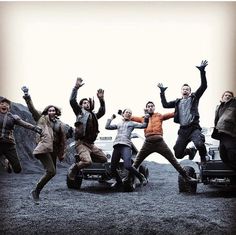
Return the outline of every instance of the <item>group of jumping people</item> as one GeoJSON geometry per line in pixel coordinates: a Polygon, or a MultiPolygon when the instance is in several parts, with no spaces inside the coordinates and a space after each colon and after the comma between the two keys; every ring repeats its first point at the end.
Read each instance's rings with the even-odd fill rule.
{"type": "MultiPolygon", "coordinates": [[[[114,188],[122,188],[123,184],[122,179],[117,170],[118,164],[121,158],[124,160],[124,166],[128,171],[139,179],[141,185],[147,185],[146,177],[138,171],[140,164],[152,153],[158,153],[167,159],[179,173],[183,176],[186,181],[192,182],[196,182],[196,179],[190,177],[177,160],[182,158],[187,155],[191,161],[198,150],[201,160],[201,164],[205,164],[208,159],[205,143],[205,138],[201,131],[199,111],[198,110],[199,100],[207,88],[206,72],[205,69],[208,63],[205,59],[197,68],[200,72],[201,83],[199,87],[195,92],[191,92],[191,88],[188,84],[184,84],[181,88],[182,97],[168,102],[165,96],[166,89],[161,82],[157,86],[160,90],[160,96],[162,104],[164,108],[173,108],[174,112],[163,114],[155,112],[155,104],[151,101],[147,101],[144,115],[140,117],[133,116],[130,108],[124,109],[121,114],[122,118],[121,122],[117,124],[112,124],[112,120],[116,117],[114,114],[106,122],[105,128],[109,130],[118,130],[113,145],[113,150],[111,162],[111,173],[115,180],[111,187],[114,188]],[[171,118],[180,125],[178,132],[178,136],[174,148],[174,155],[163,138],[162,122],[171,118]],[[131,142],[131,133],[136,128],[140,128],[144,129],[145,140],[133,163],[131,160],[132,153],[131,142]],[[194,143],[194,147],[186,148],[191,141],[194,143]]],[[[45,185],[56,175],[56,160],[63,161],[66,147],[66,139],[74,137],[75,142],[76,156],[78,157],[78,161],[70,166],[68,176],[72,181],[82,169],[88,167],[94,162],[99,162],[103,163],[107,162],[106,154],[94,144],[99,132],[98,120],[106,113],[104,95],[104,90],[100,89],[97,92],[97,97],[101,105],[96,113],[94,110],[94,100],[90,98],[84,98],[77,102],[77,97],[78,91],[84,84],[82,78],[77,78],[70,97],[70,104],[76,117],[75,126],[68,129],[68,125],[60,121],[61,110],[56,105],[49,105],[41,112],[34,107],[29,91],[27,87],[22,87],[25,102],[35,121],[36,125],[33,125],[22,120],[19,116],[10,113],[11,101],[1,96],[0,103],[0,156],[4,156],[8,162],[8,169],[10,166],[15,173],[19,173],[21,169],[20,159],[17,155],[13,131],[15,125],[19,125],[36,132],[36,146],[33,152],[34,157],[38,159],[42,164],[45,170],[44,174],[39,180],[31,192],[33,199],[38,201],[40,193],[45,185]]],[[[231,167],[236,170],[236,100],[232,91],[225,91],[222,97],[220,105],[216,108],[214,135],[211,136],[220,140],[220,154],[223,161],[231,167]]]]}

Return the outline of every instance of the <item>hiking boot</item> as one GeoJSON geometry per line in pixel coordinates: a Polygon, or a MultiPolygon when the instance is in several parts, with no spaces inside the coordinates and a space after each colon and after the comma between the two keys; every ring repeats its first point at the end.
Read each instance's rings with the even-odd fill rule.
{"type": "Polygon", "coordinates": [[[106,181],[109,185],[110,183],[112,186],[115,182],[116,184],[116,182],[115,178],[112,178],[106,181]]]}
{"type": "Polygon", "coordinates": [[[33,198],[35,201],[39,200],[39,197],[40,191],[36,189],[35,189],[31,191],[31,194],[33,198]]]}
{"type": "Polygon", "coordinates": [[[6,170],[8,173],[12,173],[12,167],[9,161],[8,161],[6,165],[6,170]]]}
{"type": "Polygon", "coordinates": [[[192,147],[188,149],[189,160],[193,160],[196,154],[197,150],[195,147],[192,147]]]}
{"type": "Polygon", "coordinates": [[[145,176],[141,173],[140,174],[141,176],[140,181],[140,185],[143,186],[147,185],[148,182],[145,176]]]}
{"type": "Polygon", "coordinates": [[[68,171],[68,178],[71,180],[75,180],[76,174],[77,176],[78,168],[77,164],[73,163],[75,164],[72,164],[68,171]]]}
{"type": "Polygon", "coordinates": [[[116,182],[112,184],[111,187],[113,189],[122,189],[123,185],[123,183],[121,182],[116,182]]]}

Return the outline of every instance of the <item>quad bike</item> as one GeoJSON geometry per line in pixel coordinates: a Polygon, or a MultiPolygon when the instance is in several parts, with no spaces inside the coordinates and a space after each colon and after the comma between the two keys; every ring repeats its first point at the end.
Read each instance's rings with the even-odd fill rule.
{"type": "Polygon", "coordinates": [[[214,147],[209,147],[208,152],[209,159],[205,163],[201,163],[197,162],[197,164],[199,168],[199,173],[196,172],[194,167],[190,166],[184,166],[184,169],[187,171],[188,175],[194,178],[198,179],[198,182],[191,183],[184,180],[184,178],[180,175],[178,176],[178,180],[179,192],[181,192],[196,193],[197,189],[197,185],[198,183],[202,183],[205,185],[210,185],[225,186],[236,185],[236,171],[232,170],[230,167],[223,163],[220,157],[218,145],[214,147]]]}
{"type": "MultiPolygon", "coordinates": [[[[111,156],[113,148],[113,143],[112,138],[105,137],[101,137],[95,141],[95,145],[100,148],[106,153],[108,161],[105,163],[101,163],[93,162],[90,166],[79,171],[76,176],[74,180],[72,180],[67,176],[66,180],[68,188],[76,189],[80,189],[82,184],[82,180],[93,180],[97,181],[101,183],[105,183],[112,179],[111,174],[111,156]]],[[[136,187],[139,183],[138,179],[134,176],[130,176],[124,166],[123,162],[119,162],[118,171],[123,181],[124,189],[125,192],[130,192],[134,191],[136,187]]],[[[138,169],[140,173],[142,173],[148,180],[149,174],[149,170],[143,163],[138,169]]],[[[138,151],[136,147],[132,143],[132,159],[134,159],[138,151]]],[[[79,162],[79,156],[75,154],[75,162],[79,162]]]]}

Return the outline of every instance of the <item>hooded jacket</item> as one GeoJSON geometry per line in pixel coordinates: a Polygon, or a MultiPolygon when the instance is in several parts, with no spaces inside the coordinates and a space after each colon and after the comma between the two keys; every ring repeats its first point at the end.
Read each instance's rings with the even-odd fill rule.
{"type": "Polygon", "coordinates": [[[37,145],[33,152],[33,154],[40,154],[54,152],[57,156],[59,160],[63,160],[65,151],[66,141],[65,135],[64,124],[58,119],[57,118],[55,122],[56,122],[59,129],[58,133],[55,134],[58,136],[54,136],[53,128],[52,127],[51,122],[48,115],[42,115],[42,113],[36,110],[34,106],[30,96],[22,96],[25,100],[29,110],[31,113],[35,121],[37,122],[38,126],[42,128],[42,134],[40,135],[37,134],[36,139],[37,145]]]}

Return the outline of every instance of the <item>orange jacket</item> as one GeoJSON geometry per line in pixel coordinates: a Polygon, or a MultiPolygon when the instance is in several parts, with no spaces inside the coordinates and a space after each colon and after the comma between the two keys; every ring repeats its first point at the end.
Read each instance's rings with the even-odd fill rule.
{"type": "MultiPolygon", "coordinates": [[[[147,128],[144,129],[145,137],[147,137],[151,135],[163,135],[162,123],[163,121],[174,117],[174,112],[170,113],[167,113],[163,115],[159,113],[154,113],[151,117],[150,115],[149,122],[147,128]]],[[[145,117],[136,117],[132,116],[131,120],[137,122],[143,122],[144,118],[145,117]]]]}

